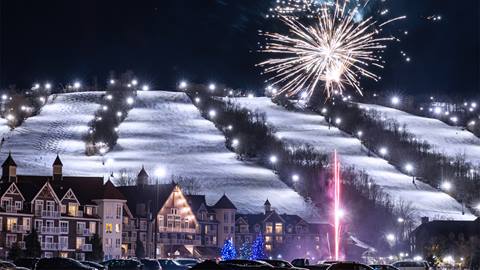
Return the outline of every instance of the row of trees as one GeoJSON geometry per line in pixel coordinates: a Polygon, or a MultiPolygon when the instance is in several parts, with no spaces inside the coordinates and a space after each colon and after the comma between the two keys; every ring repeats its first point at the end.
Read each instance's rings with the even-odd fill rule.
{"type": "MultiPolygon", "coordinates": [[[[270,168],[276,172],[281,180],[305,197],[307,202],[314,204],[327,216],[330,211],[332,188],[331,173],[328,154],[321,153],[308,144],[298,145],[285,144],[275,136],[275,130],[266,124],[266,115],[257,111],[252,112],[229,101],[222,100],[217,97],[212,97],[203,91],[191,91],[187,92],[204,117],[214,122],[217,128],[222,131],[226,138],[226,147],[235,152],[240,160],[250,160],[256,162],[262,166],[270,168]],[[272,155],[276,158],[275,163],[271,162],[272,155]],[[211,111],[215,111],[216,116],[212,117],[211,111]]],[[[396,227],[396,220],[400,212],[391,200],[375,183],[365,172],[358,172],[351,168],[344,171],[343,183],[344,189],[348,192],[343,203],[350,213],[347,218],[349,226],[348,230],[375,242],[385,242],[384,234],[378,234],[379,231],[386,231],[396,227]],[[365,222],[364,217],[372,217],[365,222]]],[[[294,106],[288,102],[281,104],[293,110],[294,106]]],[[[412,214],[404,214],[406,219],[412,214]]]]}
{"type": "Polygon", "coordinates": [[[251,244],[247,242],[243,243],[238,254],[232,240],[230,239],[225,240],[224,244],[221,250],[220,257],[224,260],[230,260],[239,258],[240,259],[255,260],[259,260],[267,258],[265,251],[265,245],[263,237],[260,233],[256,238],[251,244]]]}
{"type": "Polygon", "coordinates": [[[122,75],[121,79],[113,83],[108,85],[107,89],[100,106],[96,113],[94,118],[89,124],[89,133],[84,136],[84,139],[86,143],[86,155],[104,154],[116,145],[118,138],[118,127],[125,119],[134,102],[134,97],[136,96],[136,92],[130,83],[134,74],[129,72],[122,75]]]}
{"type": "Polygon", "coordinates": [[[408,126],[400,125],[395,119],[387,119],[379,113],[373,110],[363,110],[356,104],[337,102],[335,104],[330,103],[325,106],[326,111],[321,108],[314,108],[317,112],[324,115],[331,124],[348,133],[359,138],[369,151],[385,158],[399,170],[407,174],[411,174],[432,186],[440,188],[444,181],[449,180],[454,188],[448,191],[453,197],[471,207],[479,198],[478,191],[480,187],[480,169],[467,162],[462,154],[453,159],[437,152],[426,142],[418,139],[408,131],[408,126]],[[341,116],[342,122],[338,125],[332,120],[341,116]],[[407,162],[413,165],[413,170],[409,171],[406,167],[407,162]],[[388,153],[380,152],[383,147],[388,147],[388,153]],[[360,130],[362,135],[357,135],[360,130]]]}
{"type": "MultiPolygon", "coordinates": [[[[8,253],[8,259],[13,260],[24,257],[32,257],[36,258],[41,257],[41,244],[39,240],[38,232],[34,228],[29,234],[25,236],[25,251],[21,248],[18,242],[12,243],[8,253]]],[[[98,234],[94,234],[90,240],[90,242],[92,245],[92,252],[87,253],[86,259],[94,261],[99,261],[103,260],[104,256],[102,244],[102,241],[98,234]]]]}
{"type": "MultiPolygon", "coordinates": [[[[361,101],[397,108],[412,114],[425,117],[436,118],[449,125],[456,126],[461,126],[473,133],[478,137],[480,137],[480,111],[479,113],[480,104],[473,101],[469,101],[462,97],[451,97],[446,95],[424,96],[417,96],[403,95],[399,97],[399,102],[395,104],[392,104],[392,98],[396,95],[393,93],[387,93],[386,95],[364,96],[361,101]],[[441,111],[434,112],[437,107],[441,111]],[[451,118],[453,116],[456,117],[454,122],[451,118]]],[[[480,96],[472,99],[480,102],[480,96]]]]}

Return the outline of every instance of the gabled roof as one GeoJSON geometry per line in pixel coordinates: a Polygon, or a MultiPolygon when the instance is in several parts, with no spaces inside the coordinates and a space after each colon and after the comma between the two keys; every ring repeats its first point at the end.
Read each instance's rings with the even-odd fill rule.
{"type": "Polygon", "coordinates": [[[143,165],[142,164],[142,168],[138,174],[138,177],[144,177],[148,178],[149,176],[146,171],[143,165]]]}
{"type": "Polygon", "coordinates": [[[101,199],[109,199],[126,200],[125,196],[116,188],[110,180],[109,180],[104,184],[103,189],[103,193],[101,199]]]}
{"type": "Polygon", "coordinates": [[[144,204],[146,208],[150,206],[151,208],[155,207],[155,203],[152,202],[157,195],[158,201],[156,209],[152,209],[152,212],[157,213],[165,203],[168,198],[173,191],[176,185],[172,184],[158,184],[160,185],[125,186],[121,186],[117,188],[127,200],[127,205],[130,210],[135,217],[144,217],[144,214],[140,213],[137,213],[137,204],[144,204]]]}
{"type": "Polygon", "coordinates": [[[265,216],[264,222],[273,222],[271,223],[278,222],[285,223],[285,220],[276,213],[276,211],[270,211],[266,217],[265,216]]]}
{"type": "Polygon", "coordinates": [[[53,165],[58,165],[63,166],[63,164],[59,157],[59,156],[57,153],[56,159],[54,161],[53,165]]]}
{"type": "Polygon", "coordinates": [[[237,209],[235,206],[228,197],[224,194],[217,202],[213,207],[213,208],[220,209],[237,209]]]}
{"type": "Polygon", "coordinates": [[[13,159],[11,155],[11,153],[10,151],[5,161],[3,162],[2,167],[3,168],[7,166],[14,166],[16,167],[17,165],[13,159]]]}
{"type": "Polygon", "coordinates": [[[264,204],[264,206],[271,206],[271,205],[268,199],[267,199],[264,204]]]}

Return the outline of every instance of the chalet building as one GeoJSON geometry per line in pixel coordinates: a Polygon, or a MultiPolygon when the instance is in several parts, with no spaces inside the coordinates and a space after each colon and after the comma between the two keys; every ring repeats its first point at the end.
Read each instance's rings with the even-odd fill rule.
{"type": "Polygon", "coordinates": [[[305,255],[312,258],[327,258],[331,257],[333,248],[333,229],[331,225],[327,224],[316,224],[308,223],[297,215],[279,214],[271,207],[271,203],[267,199],[264,205],[264,209],[263,213],[253,214],[237,214],[235,228],[235,244],[238,250],[245,243],[250,245],[259,235],[262,236],[265,244],[265,250],[268,255],[274,257],[281,257],[283,253],[293,257],[305,257],[305,255]]]}
{"type": "Polygon", "coordinates": [[[0,184],[0,255],[5,257],[13,243],[17,243],[21,248],[25,248],[25,237],[35,229],[38,234],[43,257],[57,256],[84,259],[92,250],[91,238],[94,234],[98,234],[102,237],[106,257],[121,257],[121,241],[122,207],[125,202],[123,195],[119,193],[110,181],[104,184],[103,177],[88,177],[64,176],[62,171],[63,165],[58,155],[52,165],[52,175],[45,176],[29,175],[18,175],[16,164],[10,153],[2,166],[2,176],[0,184]],[[109,231],[118,233],[117,239],[109,236],[109,231]]]}
{"type": "Polygon", "coordinates": [[[412,254],[419,254],[426,258],[433,255],[441,258],[446,255],[450,255],[456,258],[464,257],[464,258],[476,256],[476,260],[480,260],[480,232],[480,217],[473,221],[449,220],[439,220],[429,221],[427,217],[423,217],[421,225],[416,228],[410,235],[410,250],[412,254]]]}
{"type": "Polygon", "coordinates": [[[235,213],[236,209],[232,202],[225,195],[213,206],[207,206],[205,196],[197,195],[188,196],[183,193],[178,185],[174,183],[167,184],[149,185],[147,172],[142,168],[138,175],[136,186],[126,186],[118,187],[119,191],[123,193],[127,200],[123,222],[123,241],[122,250],[124,256],[135,256],[136,245],[142,243],[148,257],[196,256],[203,257],[213,257],[218,255],[218,247],[223,245],[223,240],[234,236],[235,213]]]}

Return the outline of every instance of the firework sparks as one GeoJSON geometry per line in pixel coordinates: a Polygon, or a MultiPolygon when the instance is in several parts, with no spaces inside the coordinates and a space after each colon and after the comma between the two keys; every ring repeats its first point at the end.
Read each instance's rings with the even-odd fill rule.
{"type": "Polygon", "coordinates": [[[355,19],[358,9],[348,9],[345,4],[341,5],[337,2],[334,6],[323,4],[314,24],[310,25],[305,24],[295,17],[287,16],[280,16],[280,20],[289,28],[289,34],[271,33],[262,33],[266,38],[267,42],[261,52],[272,54],[272,58],[258,64],[264,68],[264,73],[271,75],[269,79],[274,86],[278,87],[277,95],[283,94],[289,97],[296,96],[302,93],[307,93],[305,98],[310,99],[321,84],[328,99],[334,91],[343,92],[347,86],[351,87],[361,94],[360,78],[368,78],[376,81],[381,78],[370,70],[371,66],[383,68],[383,61],[379,53],[386,47],[385,41],[396,40],[392,37],[379,37],[382,27],[386,24],[405,17],[395,18],[380,24],[371,17],[357,23],[355,19]]]}

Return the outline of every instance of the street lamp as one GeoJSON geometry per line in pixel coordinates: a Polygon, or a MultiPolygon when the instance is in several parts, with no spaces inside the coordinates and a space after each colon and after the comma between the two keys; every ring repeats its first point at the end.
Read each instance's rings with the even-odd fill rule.
{"type": "Polygon", "coordinates": [[[45,86],[45,87],[47,90],[51,89],[51,84],[50,83],[46,83],[45,86]]]}
{"type": "Polygon", "coordinates": [[[395,235],[393,233],[389,233],[386,235],[386,239],[390,242],[394,242],[395,240],[395,235]]]}
{"type": "Polygon", "coordinates": [[[210,83],[208,87],[210,91],[214,91],[216,89],[216,85],[214,83],[210,83]]]}
{"type": "Polygon", "coordinates": [[[75,83],[74,81],[73,88],[75,89],[79,89],[81,87],[81,83],[77,81],[75,83]]]}
{"type": "Polygon", "coordinates": [[[233,139],[232,142],[232,147],[234,147],[234,148],[238,146],[239,144],[239,140],[237,139],[233,139]]]}
{"type": "Polygon", "coordinates": [[[412,175],[412,183],[415,184],[414,168],[412,164],[411,163],[407,163],[405,166],[405,170],[412,175]]]}
{"type": "Polygon", "coordinates": [[[299,175],[298,174],[294,174],[293,176],[292,174],[292,181],[294,182],[298,182],[299,180],[299,175]]]}
{"type": "Polygon", "coordinates": [[[209,111],[209,114],[210,118],[214,118],[216,115],[216,111],[212,109],[212,110],[209,111]]]}
{"type": "Polygon", "coordinates": [[[450,191],[452,187],[452,184],[450,182],[446,181],[442,183],[441,188],[446,191],[450,191]]]}
{"type": "Polygon", "coordinates": [[[149,90],[149,86],[147,85],[143,85],[142,88],[143,91],[148,91],[149,90]]]}
{"type": "Polygon", "coordinates": [[[275,155],[271,155],[269,159],[272,164],[276,164],[277,162],[277,157],[275,155]]]}
{"type": "Polygon", "coordinates": [[[379,150],[379,152],[383,157],[387,155],[388,153],[388,149],[385,147],[381,147],[379,150]]]}
{"type": "Polygon", "coordinates": [[[185,89],[187,86],[187,82],[185,81],[181,81],[179,85],[180,90],[181,89],[185,89]]]}
{"type": "Polygon", "coordinates": [[[393,96],[391,99],[391,103],[394,105],[398,105],[400,102],[400,98],[397,96],[393,96]]]}

